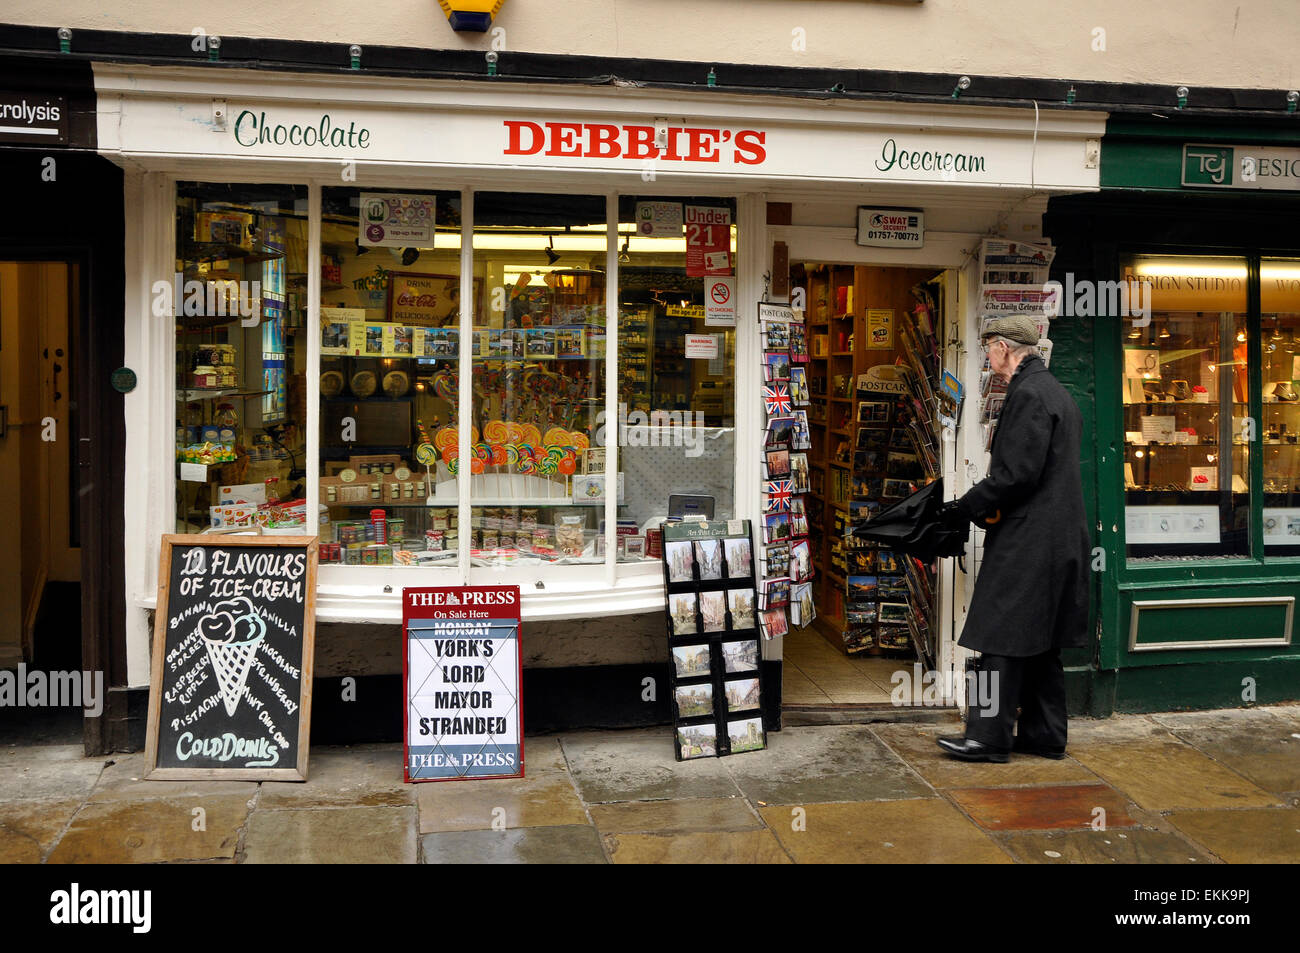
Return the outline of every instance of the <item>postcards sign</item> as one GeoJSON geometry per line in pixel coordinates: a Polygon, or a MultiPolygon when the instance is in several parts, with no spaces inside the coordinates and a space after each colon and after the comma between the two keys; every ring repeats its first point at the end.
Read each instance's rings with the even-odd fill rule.
{"type": "Polygon", "coordinates": [[[406,640],[404,679],[406,687],[404,775],[406,782],[524,776],[521,703],[520,602],[518,586],[404,588],[403,617],[406,640]]]}

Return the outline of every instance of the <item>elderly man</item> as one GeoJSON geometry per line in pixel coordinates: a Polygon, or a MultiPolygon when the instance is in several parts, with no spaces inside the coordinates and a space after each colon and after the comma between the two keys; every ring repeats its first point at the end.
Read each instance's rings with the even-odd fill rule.
{"type": "Polygon", "coordinates": [[[941,515],[951,523],[969,520],[988,528],[969,613],[958,644],[981,653],[981,690],[971,699],[964,737],[939,738],[939,744],[950,756],[969,761],[1007,762],[1011,750],[1057,759],[1064,757],[1067,738],[1066,695],[1060,649],[1087,645],[1089,543],[1080,476],[1081,414],[1074,400],[1049,372],[1034,348],[1039,336],[1034,321],[1020,315],[990,322],[982,341],[992,370],[1010,381],[994,438],[989,474],[958,500],[946,504],[941,515]]]}

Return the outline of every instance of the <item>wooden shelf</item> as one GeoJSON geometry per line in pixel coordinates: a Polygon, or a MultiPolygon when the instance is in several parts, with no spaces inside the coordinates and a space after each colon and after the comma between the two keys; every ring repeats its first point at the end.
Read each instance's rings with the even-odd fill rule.
{"type": "Polygon", "coordinates": [[[846,403],[853,404],[855,399],[847,397],[841,397],[835,396],[830,398],[831,401],[846,403]]]}
{"type": "Polygon", "coordinates": [[[830,432],[837,435],[846,437],[850,437],[852,436],[851,432],[845,430],[841,430],[832,428],[830,432]]]}
{"type": "Polygon", "coordinates": [[[831,466],[836,467],[841,469],[850,470],[852,469],[851,464],[843,463],[836,461],[827,461],[831,466]]]}
{"type": "Polygon", "coordinates": [[[833,357],[837,357],[852,358],[855,353],[851,352],[832,352],[831,355],[833,357]]]}

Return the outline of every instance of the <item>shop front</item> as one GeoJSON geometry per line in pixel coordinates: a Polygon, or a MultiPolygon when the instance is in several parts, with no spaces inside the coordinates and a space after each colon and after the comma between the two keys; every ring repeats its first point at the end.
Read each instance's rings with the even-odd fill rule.
{"type": "Polygon", "coordinates": [[[1100,642],[1097,672],[1075,700],[1094,713],[1234,706],[1296,698],[1300,659],[1292,634],[1295,597],[1300,588],[1297,430],[1295,338],[1300,322],[1300,244],[1295,231],[1300,143],[1291,123],[1217,124],[1112,118],[1103,144],[1101,193],[1053,200],[1044,226],[1060,250],[1054,276],[1064,284],[1066,317],[1056,319],[1093,363],[1071,368],[1071,386],[1092,397],[1095,455],[1085,464],[1092,472],[1099,547],[1094,556],[1100,642]]]}
{"type": "MultiPolygon", "coordinates": [[[[854,319],[861,359],[836,371],[855,376],[898,355],[860,350],[874,296],[902,297],[887,308],[909,308],[909,288],[932,280],[937,360],[977,390],[975,286],[980,235],[999,233],[1032,242],[1048,195],[1097,188],[1085,143],[1101,134],[1100,114],[1001,108],[839,103],[818,108],[777,97],[535,87],[96,64],[100,151],[125,169],[127,218],[126,360],[143,384],[126,399],[125,579],[129,684],[146,686],[160,536],[260,524],[264,533],[319,533],[317,678],[392,679],[401,668],[401,590],[407,586],[520,585],[529,727],[666,722],[666,701],[644,686],[667,671],[664,574],[656,528],[671,516],[750,521],[762,548],[767,438],[762,301],[790,300],[814,321],[849,320],[835,356],[854,352],[854,319]],[[859,205],[923,209],[926,226],[912,249],[859,245],[859,205]],[[857,299],[840,301],[813,264],[862,279],[857,299]],[[774,280],[774,269],[789,267],[797,286],[774,280]],[[897,279],[873,286],[869,268],[897,279]]],[[[977,425],[962,427],[943,448],[943,469],[958,488],[979,476],[984,458],[977,425]]],[[[964,582],[946,578],[934,665],[955,671],[964,582]]],[[[782,637],[760,640],[770,727],[779,726],[782,637]]],[[[401,696],[385,687],[385,712],[401,696]]]]}

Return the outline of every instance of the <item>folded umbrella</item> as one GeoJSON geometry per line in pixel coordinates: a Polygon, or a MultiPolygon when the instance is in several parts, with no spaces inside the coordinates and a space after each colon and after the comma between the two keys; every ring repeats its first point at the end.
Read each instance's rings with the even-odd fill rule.
{"type": "Polygon", "coordinates": [[[876,517],[851,531],[854,537],[875,542],[913,556],[927,563],[938,557],[964,555],[970,525],[963,520],[959,526],[952,525],[939,516],[943,502],[943,482],[938,479],[904,499],[883,510],[876,517]]]}

